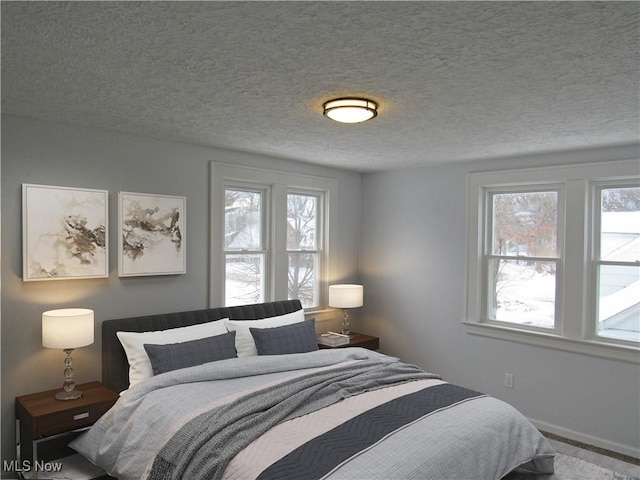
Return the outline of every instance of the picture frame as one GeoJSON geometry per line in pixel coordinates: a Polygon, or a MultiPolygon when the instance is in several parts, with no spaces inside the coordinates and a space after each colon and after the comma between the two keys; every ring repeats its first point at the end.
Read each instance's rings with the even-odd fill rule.
{"type": "Polygon", "coordinates": [[[119,277],[186,274],[186,197],[128,192],[119,192],[118,211],[118,250],[119,260],[118,273],[119,277]]]}
{"type": "Polygon", "coordinates": [[[109,277],[108,210],[108,191],[83,188],[29,184],[22,184],[23,270],[23,281],[63,280],[76,279],[105,278],[109,277]]]}

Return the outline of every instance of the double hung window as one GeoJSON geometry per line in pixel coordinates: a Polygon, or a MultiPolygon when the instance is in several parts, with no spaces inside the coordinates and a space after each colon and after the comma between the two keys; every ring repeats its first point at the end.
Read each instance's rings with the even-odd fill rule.
{"type": "Polygon", "coordinates": [[[511,323],[519,326],[550,330],[556,330],[556,279],[560,269],[561,249],[558,243],[558,201],[562,190],[546,187],[539,190],[508,189],[487,191],[487,207],[490,212],[487,224],[489,237],[486,243],[487,295],[487,320],[511,323]]]}
{"type": "Polygon", "coordinates": [[[320,289],[319,274],[322,270],[322,204],[323,194],[307,193],[302,192],[288,192],[287,197],[287,247],[288,267],[287,272],[288,298],[299,298],[304,306],[312,307],[320,305],[320,289]]]}
{"type": "Polygon", "coordinates": [[[225,188],[224,234],[225,306],[256,303],[265,302],[267,245],[265,226],[265,212],[264,208],[267,192],[263,189],[235,186],[225,188]]]}
{"type": "Polygon", "coordinates": [[[640,174],[637,160],[469,174],[468,180],[469,220],[466,329],[470,333],[637,362],[640,343],[640,174]]]}
{"type": "Polygon", "coordinates": [[[335,230],[335,215],[330,212],[331,205],[335,205],[336,181],[329,179],[213,163],[211,170],[211,284],[211,305],[221,302],[226,306],[239,305],[284,299],[299,299],[306,310],[326,307],[327,278],[331,278],[332,264],[329,252],[335,230]]]}
{"type": "Polygon", "coordinates": [[[597,292],[595,314],[595,335],[604,338],[640,342],[640,187],[632,184],[622,185],[606,184],[594,188],[594,207],[595,217],[593,262],[594,266],[593,291],[597,292]]]}

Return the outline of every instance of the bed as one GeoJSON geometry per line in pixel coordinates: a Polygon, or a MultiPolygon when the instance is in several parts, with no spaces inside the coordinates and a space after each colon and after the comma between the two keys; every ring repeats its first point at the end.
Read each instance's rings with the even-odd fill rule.
{"type": "Polygon", "coordinates": [[[103,383],[122,394],[116,404],[88,431],[72,442],[72,447],[116,478],[160,480],[169,479],[279,480],[328,479],[501,479],[510,472],[553,474],[554,451],[544,437],[516,409],[490,396],[443,381],[439,376],[380,353],[360,348],[316,349],[314,320],[306,319],[299,300],[293,300],[103,321],[103,383]]]}

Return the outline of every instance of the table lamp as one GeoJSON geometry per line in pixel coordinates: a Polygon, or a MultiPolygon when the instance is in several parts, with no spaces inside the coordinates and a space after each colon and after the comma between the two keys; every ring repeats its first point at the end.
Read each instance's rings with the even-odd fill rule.
{"type": "Polygon", "coordinates": [[[56,394],[55,398],[59,400],[72,400],[82,397],[82,392],[75,389],[75,383],[72,379],[73,374],[71,353],[74,349],[92,344],[94,340],[94,310],[77,308],[70,308],[47,311],[42,314],[42,341],[43,347],[61,349],[66,353],[64,374],[65,378],[62,391],[56,394]]]}
{"type": "Polygon", "coordinates": [[[363,304],[363,286],[351,284],[343,284],[339,285],[333,285],[329,286],[329,307],[343,308],[343,317],[341,334],[348,335],[350,334],[349,316],[348,309],[351,308],[361,307],[363,304]]]}

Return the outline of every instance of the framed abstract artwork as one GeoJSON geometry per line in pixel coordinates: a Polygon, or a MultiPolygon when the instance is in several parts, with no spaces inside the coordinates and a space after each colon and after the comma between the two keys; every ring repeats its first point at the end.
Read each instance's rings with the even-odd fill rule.
{"type": "Polygon", "coordinates": [[[118,250],[120,259],[118,271],[120,277],[136,276],[186,274],[186,197],[119,192],[119,216],[118,221],[119,229],[118,250]]]}
{"type": "Polygon", "coordinates": [[[22,184],[23,245],[23,281],[105,278],[109,276],[108,247],[108,191],[101,190],[28,184],[22,184]]]}

